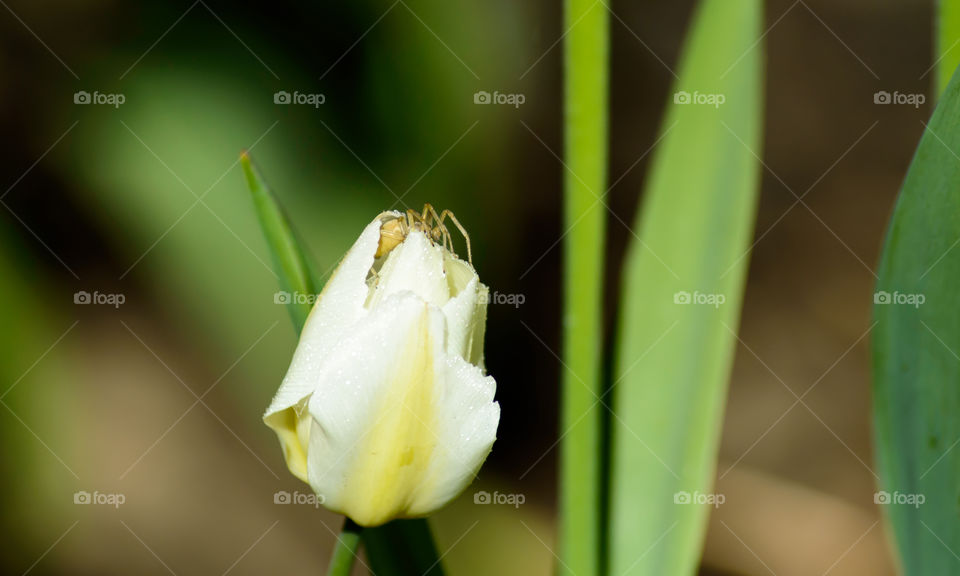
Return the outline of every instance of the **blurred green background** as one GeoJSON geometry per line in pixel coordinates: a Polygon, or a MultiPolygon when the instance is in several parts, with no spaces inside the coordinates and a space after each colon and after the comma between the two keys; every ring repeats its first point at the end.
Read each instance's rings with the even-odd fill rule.
{"type": "MultiPolygon", "coordinates": [[[[560,2],[279,2],[3,1],[0,18],[0,123],[5,137],[0,165],[0,489],[3,574],[210,574],[317,573],[325,563],[341,519],[321,509],[273,503],[276,491],[309,491],[286,472],[275,437],[259,420],[293,353],[295,338],[285,307],[273,303],[278,284],[237,161],[247,148],[290,212],[321,270],[330,270],[366,224],[381,210],[432,204],[453,210],[471,233],[475,266],[493,292],[526,296],[522,306],[490,305],[486,354],[503,412],[497,444],[476,485],[431,521],[444,562],[453,574],[549,574],[554,560],[554,489],[559,333],[561,133],[560,2]],[[521,507],[473,504],[475,489],[526,496],[521,507]],[[474,104],[477,91],[525,95],[523,106],[474,104]],[[325,96],[320,106],[274,103],[278,91],[325,96]],[[123,495],[120,507],[75,504],[83,492],[123,495]],[[74,304],[80,292],[123,295],[123,305],[74,304]],[[79,92],[124,96],[122,105],[74,103],[79,92]]],[[[873,499],[865,339],[875,263],[888,213],[930,107],[877,107],[871,98],[877,90],[930,93],[930,5],[901,0],[768,2],[766,165],[757,234],[720,460],[718,487],[728,500],[712,517],[704,559],[704,574],[891,574],[893,564],[873,499]],[[784,384],[800,393],[817,384],[799,409],[784,384]],[[798,207],[785,187],[807,194],[798,207]]],[[[608,325],[612,325],[620,265],[652,146],[656,143],[692,1],[612,3],[613,60],[608,325]]]]}

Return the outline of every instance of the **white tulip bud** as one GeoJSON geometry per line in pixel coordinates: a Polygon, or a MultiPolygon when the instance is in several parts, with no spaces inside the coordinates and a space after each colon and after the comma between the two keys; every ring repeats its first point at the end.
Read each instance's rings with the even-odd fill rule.
{"type": "Polygon", "coordinates": [[[488,288],[481,283],[472,265],[454,256],[425,226],[405,226],[402,213],[384,212],[364,229],[324,288],[307,321],[287,374],[263,419],[279,436],[289,470],[323,497],[325,506],[365,526],[377,526],[393,519],[426,516],[448,503],[471,483],[491,449],[499,421],[500,407],[494,400],[496,381],[483,373],[483,346],[488,288]]]}

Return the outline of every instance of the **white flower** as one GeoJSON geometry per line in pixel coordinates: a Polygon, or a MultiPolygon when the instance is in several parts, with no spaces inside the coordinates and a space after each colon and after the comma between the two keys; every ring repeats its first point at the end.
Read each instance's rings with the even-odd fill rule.
{"type": "Polygon", "coordinates": [[[387,211],[367,226],[325,286],[307,321],[287,374],[263,419],[279,436],[289,470],[324,497],[325,506],[365,526],[376,526],[393,519],[428,515],[448,503],[470,484],[491,449],[499,420],[499,404],[493,401],[496,383],[483,372],[483,346],[488,288],[481,284],[473,267],[414,227],[398,238],[391,235],[401,214],[387,211]],[[381,245],[381,228],[385,223],[389,229],[381,245]]]}

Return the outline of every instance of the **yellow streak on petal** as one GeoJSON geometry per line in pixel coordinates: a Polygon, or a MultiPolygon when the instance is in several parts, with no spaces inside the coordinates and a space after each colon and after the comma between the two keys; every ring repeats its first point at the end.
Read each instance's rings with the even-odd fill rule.
{"type": "Polygon", "coordinates": [[[433,453],[436,448],[434,398],[435,380],[432,338],[438,335],[430,334],[428,309],[425,305],[423,313],[412,327],[404,350],[395,356],[397,363],[389,375],[389,381],[385,383],[379,409],[371,414],[371,428],[356,452],[348,477],[350,481],[343,494],[341,509],[360,525],[375,526],[398,517],[404,517],[413,503],[430,490],[427,474],[433,453]]]}

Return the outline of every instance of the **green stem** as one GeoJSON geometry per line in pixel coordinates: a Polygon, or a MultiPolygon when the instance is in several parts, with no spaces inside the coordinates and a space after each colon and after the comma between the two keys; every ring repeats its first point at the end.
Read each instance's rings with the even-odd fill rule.
{"type": "Polygon", "coordinates": [[[937,97],[943,93],[960,62],[960,8],[960,0],[939,0],[935,14],[936,29],[934,50],[935,68],[935,80],[937,97]]]}
{"type": "Polygon", "coordinates": [[[412,574],[419,576],[443,576],[444,572],[438,552],[434,543],[429,525],[426,519],[415,519],[395,520],[384,525],[363,530],[363,543],[370,565],[370,572],[379,576],[406,576],[412,574]]]}
{"type": "Polygon", "coordinates": [[[606,208],[603,198],[606,192],[609,16],[603,4],[590,0],[565,0],[563,28],[569,30],[565,42],[565,158],[568,169],[565,175],[565,249],[563,345],[565,369],[562,380],[562,399],[561,428],[564,434],[560,455],[560,559],[567,572],[581,576],[599,574],[601,567],[601,521],[602,411],[597,402],[603,392],[601,382],[602,310],[606,208]]]}
{"type": "Polygon", "coordinates": [[[329,566],[327,576],[349,576],[359,548],[361,536],[362,528],[350,519],[345,517],[344,524],[333,553],[329,566]]]}

